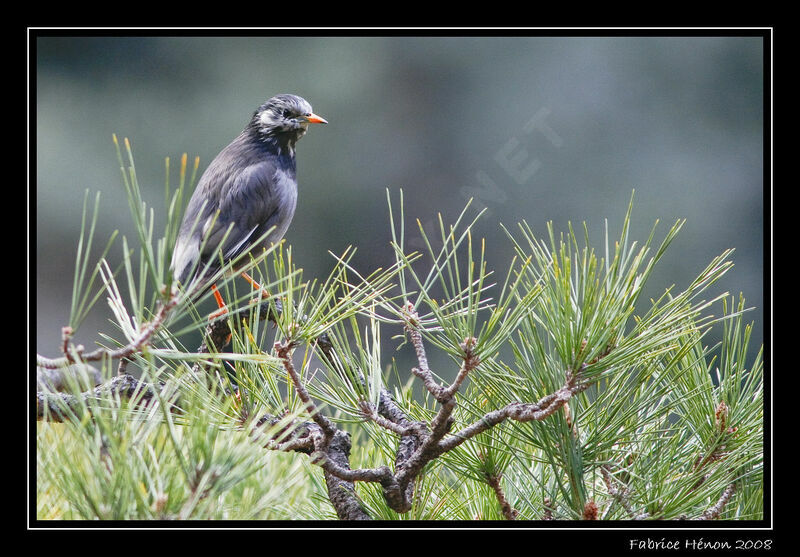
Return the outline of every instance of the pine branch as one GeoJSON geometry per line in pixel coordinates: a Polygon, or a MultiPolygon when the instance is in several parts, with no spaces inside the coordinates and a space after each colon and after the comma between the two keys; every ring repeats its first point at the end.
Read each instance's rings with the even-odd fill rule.
{"type": "MultiPolygon", "coordinates": [[[[298,431],[302,432],[285,441],[268,444],[264,447],[275,450],[304,452],[311,455],[312,461],[323,469],[330,499],[340,519],[368,519],[357,499],[352,482],[357,481],[377,482],[384,486],[387,502],[400,513],[409,509],[414,484],[410,479],[402,490],[388,468],[384,467],[372,470],[352,470],[349,466],[349,456],[350,446],[349,435],[335,427],[329,419],[319,412],[294,367],[290,356],[295,344],[285,341],[275,345],[278,355],[298,395],[311,415],[313,424],[307,423],[298,431]]],[[[406,455],[412,453],[420,443],[414,436],[416,428],[394,402],[388,392],[382,388],[379,406],[375,414],[389,427],[408,434],[401,441],[396,464],[401,465],[406,455]]],[[[209,346],[217,346],[219,351],[230,343],[231,333],[227,319],[220,319],[209,324],[206,335],[208,339],[199,351],[207,351],[209,346]]],[[[258,318],[277,322],[283,309],[278,300],[263,302],[259,305],[258,318]]],[[[313,342],[321,351],[323,356],[329,363],[333,361],[333,346],[324,333],[313,342]]],[[[269,421],[272,417],[263,417],[260,422],[269,421]]]]}
{"type": "Polygon", "coordinates": [[[630,492],[626,486],[618,487],[616,482],[612,477],[606,464],[600,467],[602,476],[609,494],[623,507],[631,519],[636,520],[644,520],[650,516],[648,512],[640,513],[635,513],[630,502],[630,492]]]}
{"type": "Polygon", "coordinates": [[[553,520],[553,512],[555,509],[554,505],[552,501],[548,496],[543,499],[543,513],[542,520],[548,521],[553,520]]]}
{"type": "Polygon", "coordinates": [[[450,437],[438,445],[443,452],[451,450],[467,440],[509,419],[520,422],[541,421],[555,413],[558,409],[563,407],[572,397],[589,387],[589,383],[581,383],[579,384],[567,384],[556,392],[545,396],[536,403],[513,402],[502,408],[487,413],[480,419],[450,437]]]}
{"type": "MultiPolygon", "coordinates": [[[[376,423],[406,438],[412,439],[413,446],[403,459],[398,455],[395,475],[385,475],[386,468],[369,472],[363,471],[358,474],[331,468],[330,472],[334,474],[342,473],[341,478],[359,481],[379,481],[383,486],[387,504],[396,512],[405,512],[411,507],[411,494],[408,488],[428,463],[467,440],[510,418],[521,422],[545,419],[559,409],[574,395],[586,389],[589,384],[579,382],[579,375],[568,374],[567,384],[557,392],[544,397],[537,403],[513,403],[499,410],[487,413],[482,419],[445,440],[442,440],[452,426],[452,413],[456,405],[455,394],[466,376],[478,366],[479,362],[472,352],[475,343],[470,340],[463,342],[464,362],[455,382],[446,388],[437,385],[427,364],[427,358],[422,338],[415,326],[416,322],[414,308],[409,303],[407,307],[409,319],[406,327],[417,354],[419,367],[415,373],[442,406],[429,425],[405,423],[401,425],[387,418],[377,419],[376,423]]],[[[366,405],[365,417],[374,418],[377,414],[366,405]]]]}
{"type": "Polygon", "coordinates": [[[73,332],[69,326],[62,329],[63,350],[64,356],[59,358],[48,358],[37,354],[37,366],[49,369],[55,369],[79,362],[83,363],[107,359],[126,358],[144,349],[161,326],[171,311],[178,304],[179,298],[174,292],[165,303],[161,304],[154,317],[150,322],[146,324],[137,337],[127,345],[114,350],[99,348],[87,354],[83,353],[84,348],[80,345],[74,349],[70,349],[69,341],[73,332]]]}
{"type": "Polygon", "coordinates": [[[501,485],[502,474],[498,474],[487,477],[487,482],[494,492],[503,515],[508,520],[514,520],[518,517],[519,512],[513,508],[506,498],[501,485]]]}
{"type": "Polygon", "coordinates": [[[713,520],[719,518],[727,504],[735,492],[735,484],[731,483],[723,492],[715,504],[707,510],[699,517],[694,520],[713,520]]]}
{"type": "Polygon", "coordinates": [[[164,387],[163,383],[157,386],[141,381],[130,375],[126,374],[117,376],[91,390],[79,394],[55,393],[40,391],[36,393],[37,411],[37,420],[44,420],[58,422],[82,418],[84,409],[88,409],[91,402],[101,402],[109,396],[118,397],[123,400],[134,401],[140,406],[148,406],[157,396],[164,387]]]}
{"type": "Polygon", "coordinates": [[[335,435],[337,430],[333,424],[329,419],[319,412],[314,402],[309,395],[294,367],[291,357],[295,344],[291,342],[283,341],[275,344],[277,354],[283,365],[298,395],[313,419],[322,430],[326,436],[331,438],[335,435]]]}

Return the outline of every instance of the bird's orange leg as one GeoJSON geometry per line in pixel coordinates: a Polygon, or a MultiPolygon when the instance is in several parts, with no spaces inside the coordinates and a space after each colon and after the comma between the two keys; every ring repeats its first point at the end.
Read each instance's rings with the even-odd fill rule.
{"type": "Polygon", "coordinates": [[[217,303],[219,309],[210,314],[209,319],[214,319],[218,317],[227,313],[227,307],[222,297],[215,284],[211,286],[212,292],[217,303]]]}
{"type": "Polygon", "coordinates": [[[269,298],[270,296],[269,292],[265,289],[257,282],[250,276],[246,273],[242,271],[241,276],[249,283],[250,283],[253,289],[261,291],[261,298],[264,299],[269,298]]]}

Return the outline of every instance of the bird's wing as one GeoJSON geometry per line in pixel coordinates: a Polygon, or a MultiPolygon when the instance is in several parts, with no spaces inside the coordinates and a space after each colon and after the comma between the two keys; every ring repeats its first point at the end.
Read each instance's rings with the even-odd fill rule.
{"type": "Polygon", "coordinates": [[[246,167],[231,180],[226,182],[220,192],[217,208],[219,212],[211,229],[207,231],[208,237],[200,259],[207,262],[209,257],[219,257],[217,250],[221,249],[223,258],[227,261],[238,256],[247,250],[271,228],[276,229],[266,237],[265,243],[278,241],[283,235],[293,214],[296,194],[293,176],[289,175],[272,160],[267,159],[246,167]]]}

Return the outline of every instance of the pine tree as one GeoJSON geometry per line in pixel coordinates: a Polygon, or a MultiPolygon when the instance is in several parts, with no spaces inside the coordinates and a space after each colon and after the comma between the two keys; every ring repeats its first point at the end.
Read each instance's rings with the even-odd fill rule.
{"type": "Polygon", "coordinates": [[[63,328],[63,354],[55,359],[37,355],[38,370],[64,371],[60,392],[42,382],[37,393],[37,519],[73,519],[624,520],[762,519],[763,515],[763,349],[753,352],[744,298],[709,294],[712,286],[731,266],[729,250],[716,257],[686,288],[673,287],[654,300],[643,300],[644,287],[683,223],[676,222],[657,243],[657,226],[641,245],[630,237],[632,200],[617,240],[606,236],[598,251],[592,246],[587,229],[557,232],[551,223],[547,239],[536,238],[526,222],[505,231],[517,254],[501,274],[488,268],[484,243],[474,238],[466,208],[451,226],[441,220],[435,239],[418,227],[426,248],[421,254],[407,249],[403,200],[388,199],[394,265],[367,274],[355,268],[352,249],[333,257],[333,268],[325,278],[306,280],[285,244],[222,266],[215,281],[231,303],[229,313],[211,321],[196,308],[210,295],[186,292],[173,282],[168,268],[185,196],[197,173],[182,158],[177,188],[165,190],[166,228],[157,234],[154,211],[143,202],[128,141],[117,152],[137,234],[136,245],[122,237],[122,264],[114,271],[107,259],[117,237],[112,236],[95,265],[89,258],[100,199],[89,212],[88,193],[77,255],[69,324],[63,328]],[[92,352],[73,344],[72,335],[103,297],[112,308],[117,334],[103,335],[92,352]],[[231,267],[242,263],[270,295],[237,292],[231,267]],[[414,367],[401,370],[390,350],[413,354],[414,367]],[[200,331],[204,339],[199,349],[184,346],[184,339],[200,331]],[[86,389],[87,369],[100,373],[100,385],[86,389]],[[711,329],[722,329],[720,344],[703,344],[711,329]]]}

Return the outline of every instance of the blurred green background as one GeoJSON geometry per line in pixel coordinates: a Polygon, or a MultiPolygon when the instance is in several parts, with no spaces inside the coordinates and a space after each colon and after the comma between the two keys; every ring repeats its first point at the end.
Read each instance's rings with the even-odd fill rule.
{"type": "MultiPolygon", "coordinates": [[[[131,139],[139,178],[148,204],[162,211],[165,156],[176,168],[182,153],[200,157],[200,171],[242,129],[257,106],[274,94],[288,92],[303,95],[330,125],[313,127],[298,145],[299,202],[295,218],[286,237],[306,278],[324,275],[333,265],[329,250],[340,253],[350,244],[359,248],[354,262],[365,272],[392,262],[385,188],[396,198],[402,187],[410,226],[416,217],[431,232],[439,212],[451,223],[471,196],[475,207],[489,208],[475,230],[486,238],[489,265],[504,274],[513,252],[499,224],[511,227],[524,218],[542,238],[548,220],[564,231],[568,222],[587,223],[594,247],[601,249],[606,218],[613,239],[617,237],[631,193],[635,189],[632,237],[645,242],[656,219],[661,220],[659,240],[677,218],[688,221],[654,276],[650,296],[673,284],[682,289],[721,251],[733,247],[735,266],[713,292],[744,293],[756,324],[754,343],[763,341],[764,223],[764,39],[760,37],[417,37],[406,36],[156,37],[70,37],[39,35],[35,40],[36,238],[36,351],[47,356],[58,356],[61,327],[67,323],[74,261],[85,189],[102,192],[97,245],[104,244],[114,228],[134,240],[111,133],[131,139]]],[[[98,331],[112,331],[103,301],[74,338],[89,347],[99,340],[98,331]]],[[[419,234],[409,234],[411,247],[421,247],[419,234]]],[[[119,240],[112,255],[119,261],[119,240]]]]}

